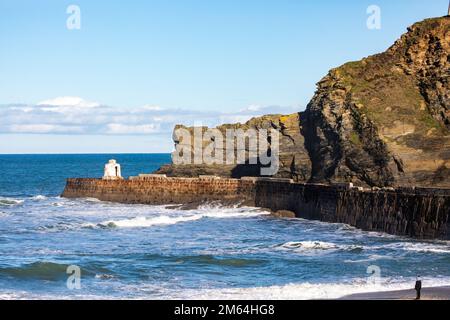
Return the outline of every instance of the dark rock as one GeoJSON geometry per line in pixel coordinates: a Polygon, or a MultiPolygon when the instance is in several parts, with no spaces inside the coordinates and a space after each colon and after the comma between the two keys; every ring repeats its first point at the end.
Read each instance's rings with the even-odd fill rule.
{"type": "Polygon", "coordinates": [[[280,218],[296,218],[296,214],[294,212],[286,210],[279,210],[271,214],[273,217],[280,218]]]}

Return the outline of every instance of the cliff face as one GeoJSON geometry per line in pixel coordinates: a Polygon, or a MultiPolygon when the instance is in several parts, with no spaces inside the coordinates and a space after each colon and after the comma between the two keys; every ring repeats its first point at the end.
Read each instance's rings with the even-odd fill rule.
{"type": "MultiPolygon", "coordinates": [[[[360,185],[378,186],[409,185],[450,187],[450,16],[422,21],[415,24],[386,52],[344,65],[329,72],[318,84],[318,89],[304,112],[286,116],[267,116],[253,119],[245,124],[225,125],[217,128],[221,131],[228,127],[255,128],[274,128],[280,132],[280,168],[277,177],[289,177],[299,181],[326,182],[353,182],[360,185]]],[[[259,171],[251,166],[219,166],[195,165],[183,166],[172,165],[161,168],[158,172],[171,175],[192,176],[200,174],[213,174],[236,177],[250,175],[258,175],[259,171]]]]}
{"type": "MultiPolygon", "coordinates": [[[[227,124],[219,126],[216,128],[225,138],[227,129],[240,129],[247,133],[249,129],[259,130],[262,129],[267,130],[274,129],[279,132],[279,170],[275,177],[286,178],[294,178],[299,181],[307,181],[311,174],[311,162],[307,151],[305,147],[305,142],[304,137],[301,132],[301,113],[287,115],[269,115],[252,119],[244,124],[227,124]]],[[[156,173],[165,174],[169,176],[188,177],[196,177],[200,175],[216,175],[224,177],[230,177],[239,178],[245,176],[260,176],[260,166],[249,164],[249,144],[247,140],[245,146],[246,156],[245,163],[236,165],[217,164],[213,165],[167,165],[159,169],[156,173]]],[[[191,127],[177,126],[174,131],[181,128],[185,129],[190,132],[191,136],[194,137],[194,128],[191,127]]],[[[202,142],[203,148],[215,141],[211,138],[205,137],[202,142]]],[[[177,138],[174,133],[174,141],[176,145],[182,145],[185,143],[177,138]]],[[[233,153],[237,154],[240,150],[238,145],[235,140],[233,153]]],[[[190,149],[194,154],[193,146],[194,144],[191,138],[190,149]]],[[[220,150],[224,158],[226,157],[226,150],[220,150]]],[[[201,131],[206,132],[206,127],[201,131]]]]}
{"type": "Polygon", "coordinates": [[[406,34],[384,53],[366,58],[357,62],[348,63],[336,69],[331,70],[328,75],[319,82],[317,91],[305,113],[306,123],[304,133],[307,143],[307,147],[313,163],[312,174],[312,181],[352,181],[369,185],[384,186],[396,184],[408,184],[431,185],[448,184],[450,164],[449,110],[450,36],[450,17],[422,21],[412,26],[406,34]]]}

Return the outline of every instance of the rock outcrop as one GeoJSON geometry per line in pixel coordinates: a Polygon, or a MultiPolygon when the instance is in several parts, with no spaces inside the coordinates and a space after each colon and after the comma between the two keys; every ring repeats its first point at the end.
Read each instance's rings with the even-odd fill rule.
{"type": "MultiPolygon", "coordinates": [[[[289,115],[270,115],[254,118],[244,124],[227,124],[219,126],[216,129],[220,131],[225,138],[227,129],[240,129],[246,132],[250,129],[258,130],[263,129],[267,130],[274,129],[279,132],[279,154],[280,168],[275,176],[282,178],[293,178],[298,181],[307,181],[311,174],[311,162],[307,151],[305,147],[305,142],[304,137],[301,131],[301,113],[296,113],[289,115]]],[[[260,165],[249,164],[249,144],[247,140],[245,145],[246,155],[246,159],[245,163],[234,165],[219,164],[209,165],[196,165],[192,164],[186,165],[166,165],[159,169],[156,173],[182,177],[196,177],[200,175],[214,175],[226,177],[240,178],[246,176],[260,176],[260,165]]],[[[177,126],[174,131],[181,128],[188,130],[193,138],[195,129],[191,127],[177,126]]],[[[203,146],[213,143],[213,139],[205,137],[202,142],[203,146]]],[[[184,144],[174,135],[174,140],[176,145],[184,144]]],[[[234,153],[237,154],[239,150],[235,140],[234,147],[234,153]]],[[[192,141],[189,148],[193,154],[193,142],[192,141]]],[[[220,150],[223,154],[225,159],[226,150],[220,150]]],[[[204,127],[202,131],[204,132],[208,128],[204,127]]]]}
{"type": "MultiPolygon", "coordinates": [[[[380,187],[406,185],[450,187],[450,17],[423,20],[415,24],[386,52],[365,58],[357,62],[351,62],[330,71],[318,84],[317,91],[304,112],[287,116],[273,115],[256,118],[244,124],[224,125],[217,128],[222,131],[228,128],[274,128],[280,132],[280,168],[275,177],[291,178],[300,182],[352,182],[358,185],[380,187]]],[[[201,174],[213,174],[228,177],[259,176],[259,168],[249,165],[169,165],[159,169],[157,173],[165,173],[171,176],[197,176],[201,174]]]]}

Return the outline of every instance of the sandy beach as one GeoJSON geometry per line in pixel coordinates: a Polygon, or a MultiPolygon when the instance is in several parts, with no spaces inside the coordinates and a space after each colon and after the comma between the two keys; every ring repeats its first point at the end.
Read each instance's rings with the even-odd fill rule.
{"type": "MultiPolygon", "coordinates": [[[[408,290],[403,290],[380,292],[366,293],[350,295],[341,298],[341,300],[415,300],[416,296],[416,293],[414,289],[410,289],[408,290]]],[[[421,294],[421,300],[450,300],[450,286],[446,286],[444,287],[437,287],[423,288],[421,294]]]]}

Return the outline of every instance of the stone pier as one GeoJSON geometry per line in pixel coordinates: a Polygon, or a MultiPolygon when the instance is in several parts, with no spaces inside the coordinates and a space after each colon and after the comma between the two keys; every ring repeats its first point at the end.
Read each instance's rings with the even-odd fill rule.
{"type": "Polygon", "coordinates": [[[220,202],[225,205],[236,204],[266,208],[274,212],[284,210],[294,212],[296,217],[334,223],[344,223],[368,231],[379,231],[418,238],[438,239],[450,239],[450,189],[409,188],[376,188],[370,189],[354,187],[350,184],[329,185],[296,183],[289,179],[249,178],[234,179],[211,176],[201,176],[197,178],[170,178],[163,175],[141,175],[124,180],[78,179],[68,179],[67,184],[62,196],[69,198],[93,197],[99,200],[133,204],[150,204],[155,205],[186,204],[197,205],[209,202],[220,202]]]}

